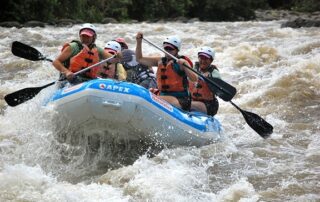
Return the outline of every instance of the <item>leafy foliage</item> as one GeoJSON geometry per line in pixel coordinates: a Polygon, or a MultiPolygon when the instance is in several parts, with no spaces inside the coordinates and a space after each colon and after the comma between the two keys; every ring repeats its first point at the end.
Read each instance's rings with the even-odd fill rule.
{"type": "Polygon", "coordinates": [[[10,0],[2,3],[0,21],[18,21],[22,23],[32,20],[36,20],[48,22],[66,18],[90,22],[101,22],[104,17],[111,17],[121,21],[131,19],[135,19],[140,21],[149,20],[166,19],[180,17],[196,17],[202,20],[219,21],[231,21],[248,20],[254,18],[254,10],[259,8],[263,9],[271,7],[274,8],[284,8],[293,10],[310,12],[320,10],[320,0],[223,0],[204,0],[200,1],[196,0],[119,0],[115,1],[107,0],[52,0],[10,0]]]}
{"type": "Polygon", "coordinates": [[[318,0],[294,0],[293,9],[293,10],[305,12],[309,12],[320,11],[320,1],[318,0]]]}

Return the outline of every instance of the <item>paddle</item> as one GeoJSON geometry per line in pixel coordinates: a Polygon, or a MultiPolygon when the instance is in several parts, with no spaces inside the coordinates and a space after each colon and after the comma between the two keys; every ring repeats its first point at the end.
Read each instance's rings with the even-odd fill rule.
{"type": "Polygon", "coordinates": [[[52,60],[47,58],[40,53],[39,51],[34,48],[30,46],[17,41],[14,41],[12,44],[12,48],[11,50],[14,55],[20,57],[34,61],[44,60],[52,62],[52,60]]]}
{"type": "MultiPolygon", "coordinates": [[[[56,81],[52,82],[43,86],[38,87],[34,87],[26,88],[22,89],[6,95],[5,96],[4,98],[8,105],[12,107],[16,106],[25,102],[31,99],[35,96],[43,89],[52,85],[56,83],[56,81]]],[[[90,66],[75,73],[74,76],[76,76],[87,71],[92,68],[99,65],[104,63],[115,57],[116,56],[112,56],[112,57],[105,59],[101,61],[100,62],[90,66]]]]}
{"type": "MultiPolygon", "coordinates": [[[[236,93],[236,88],[227,83],[222,80],[218,78],[208,78],[202,75],[198,72],[192,68],[185,64],[183,64],[183,65],[196,74],[208,83],[209,88],[219,97],[225,101],[229,101],[233,98],[236,93]]],[[[144,40],[155,47],[161,51],[165,53],[177,61],[179,59],[174,56],[161,48],[150,41],[144,38],[142,39],[144,40]]]]}
{"type": "Polygon", "coordinates": [[[250,127],[254,130],[262,137],[266,139],[267,138],[272,134],[273,130],[273,126],[256,114],[243,110],[234,103],[231,100],[230,103],[234,106],[241,112],[247,123],[250,127]]]}
{"type": "MultiPolygon", "coordinates": [[[[260,135],[261,137],[266,138],[270,136],[272,134],[273,130],[273,126],[256,114],[243,110],[230,100],[235,96],[236,92],[236,88],[227,83],[220,79],[216,78],[207,78],[202,75],[198,72],[187,65],[185,63],[184,66],[195,73],[207,82],[210,89],[218,96],[225,101],[229,102],[240,111],[248,125],[260,135]]],[[[175,60],[177,61],[179,59],[174,56],[161,48],[150,41],[144,38],[142,39],[145,40],[145,41],[158,49],[171,57],[175,60]]]]}

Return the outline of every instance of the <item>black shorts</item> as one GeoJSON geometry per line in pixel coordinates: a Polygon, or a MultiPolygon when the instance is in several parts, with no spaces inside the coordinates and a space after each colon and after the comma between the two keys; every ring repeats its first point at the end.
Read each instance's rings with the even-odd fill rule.
{"type": "Polygon", "coordinates": [[[218,102],[217,98],[213,98],[215,99],[211,101],[201,101],[205,104],[207,111],[207,115],[215,116],[213,115],[217,114],[219,106],[219,102],[218,102]]]}
{"type": "Polygon", "coordinates": [[[186,111],[190,111],[191,105],[191,98],[190,96],[186,96],[184,97],[175,97],[178,99],[179,103],[180,104],[182,109],[186,111]]]}

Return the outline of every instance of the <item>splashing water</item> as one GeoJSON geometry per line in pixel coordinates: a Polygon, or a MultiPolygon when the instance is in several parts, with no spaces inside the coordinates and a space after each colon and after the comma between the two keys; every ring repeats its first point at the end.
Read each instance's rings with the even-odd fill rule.
{"type": "MultiPolygon", "coordinates": [[[[103,133],[96,137],[76,131],[59,131],[53,124],[58,118],[54,109],[40,105],[55,89],[50,87],[42,91],[34,98],[26,103],[13,108],[7,107],[4,100],[0,99],[0,201],[320,201],[320,177],[320,128],[319,124],[320,112],[320,42],[319,28],[280,28],[281,20],[271,22],[239,22],[227,23],[197,22],[189,24],[176,23],[134,24],[97,24],[97,45],[104,47],[104,43],[117,37],[125,37],[130,49],[135,49],[135,35],[137,31],[143,31],[145,37],[159,45],[167,35],[179,35],[183,40],[181,53],[196,61],[197,48],[204,46],[212,46],[216,52],[214,64],[218,66],[224,80],[237,88],[238,92],[233,101],[244,109],[258,114],[274,126],[274,132],[269,139],[264,140],[247,125],[239,112],[229,103],[219,100],[220,108],[217,117],[222,123],[226,139],[222,142],[199,148],[164,148],[149,157],[147,148],[137,142],[111,142],[103,138],[103,133]]],[[[57,79],[58,74],[49,62],[45,61],[34,62],[11,55],[11,43],[17,40],[34,47],[49,58],[55,59],[64,43],[78,38],[77,34],[80,24],[72,27],[18,28],[0,28],[0,50],[1,77],[0,98],[7,94],[26,87],[41,86],[57,79]]],[[[163,55],[158,50],[143,42],[143,54],[148,55],[163,55]]]]}

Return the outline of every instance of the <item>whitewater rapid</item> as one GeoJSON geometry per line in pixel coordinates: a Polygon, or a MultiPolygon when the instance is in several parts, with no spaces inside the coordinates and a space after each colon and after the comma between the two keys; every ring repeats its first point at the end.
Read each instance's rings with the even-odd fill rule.
{"type": "MultiPolygon", "coordinates": [[[[38,87],[56,80],[59,74],[48,61],[30,61],[14,56],[11,52],[11,43],[16,40],[34,47],[49,58],[53,59],[58,55],[64,43],[78,38],[79,25],[70,27],[20,28],[0,28],[0,170],[0,201],[153,201],[320,201],[320,69],[320,28],[280,28],[281,20],[268,22],[214,22],[173,23],[96,24],[98,33],[97,44],[103,47],[106,42],[117,37],[125,37],[130,49],[135,49],[135,33],[141,30],[146,38],[160,46],[166,36],[179,35],[182,39],[182,54],[189,56],[195,62],[197,58],[197,48],[208,45],[216,50],[216,57],[214,62],[219,68],[223,79],[237,88],[238,92],[233,101],[243,109],[256,113],[273,125],[274,132],[269,139],[263,139],[246,124],[242,115],[231,104],[220,99],[220,108],[216,117],[221,121],[226,139],[221,142],[198,148],[191,147],[167,148],[152,156],[147,153],[139,153],[140,143],[108,143],[109,147],[102,150],[95,150],[94,138],[77,131],[59,131],[53,124],[58,118],[54,109],[42,106],[43,101],[55,90],[53,86],[45,89],[30,101],[16,107],[8,107],[3,99],[4,95],[26,87],[38,87]],[[73,144],[67,144],[61,140],[72,136],[73,144]]],[[[143,42],[143,54],[148,55],[160,55],[163,53],[143,42]]]]}

